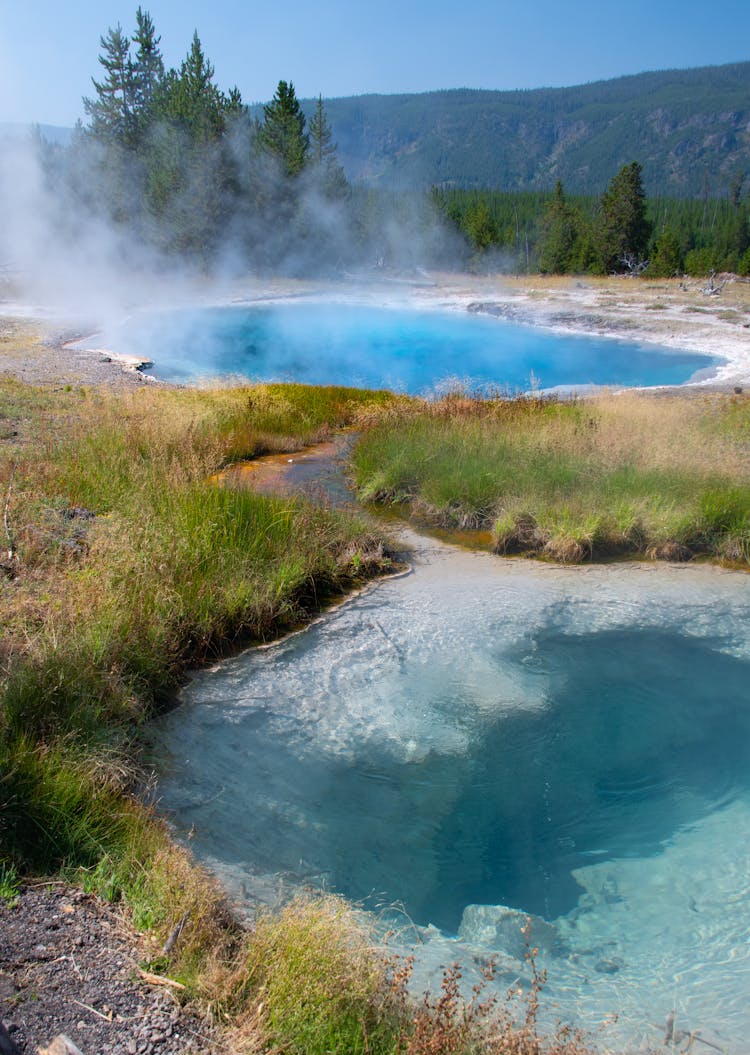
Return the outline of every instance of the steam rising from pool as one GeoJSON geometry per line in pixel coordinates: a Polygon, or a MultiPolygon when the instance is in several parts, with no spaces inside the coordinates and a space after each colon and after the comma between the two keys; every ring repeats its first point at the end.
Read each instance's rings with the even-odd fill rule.
{"type": "Polygon", "coordinates": [[[416,942],[419,981],[436,980],[442,965],[459,958],[468,968],[498,953],[502,988],[525,970],[517,936],[522,912],[542,917],[538,932],[555,1015],[594,1026],[609,1012],[621,1012],[618,1037],[659,1042],[658,1028],[673,1006],[680,1021],[742,1051],[750,1026],[747,1002],[750,908],[750,606],[747,576],[708,568],[618,567],[559,570],[452,551],[435,543],[410,576],[381,584],[296,637],[264,651],[252,651],[196,678],[161,728],[162,803],[181,830],[194,829],[193,845],[241,898],[273,900],[291,884],[314,883],[365,901],[373,909],[399,902],[407,915],[385,911],[385,918],[405,928],[402,943],[416,942]]]}
{"type": "Polygon", "coordinates": [[[592,337],[557,334],[500,320],[457,312],[376,307],[369,303],[302,301],[256,307],[217,308],[147,317],[108,338],[116,350],[154,360],[149,372],[163,380],[184,382],[225,375],[243,376],[253,380],[273,380],[386,388],[418,394],[457,378],[473,387],[488,387],[517,393],[535,387],[604,385],[635,386],[682,384],[715,362],[708,356],[592,337]]]}

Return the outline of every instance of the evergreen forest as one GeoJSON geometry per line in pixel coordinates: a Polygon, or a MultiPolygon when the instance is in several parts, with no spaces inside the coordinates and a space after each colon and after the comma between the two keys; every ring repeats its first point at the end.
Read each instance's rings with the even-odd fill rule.
{"type": "MultiPolygon", "coordinates": [[[[633,158],[611,173],[595,193],[569,193],[559,178],[545,189],[510,189],[475,185],[482,172],[468,173],[464,184],[434,180],[431,187],[398,189],[376,186],[377,180],[347,180],[323,98],[304,103],[297,98],[292,80],[280,80],[269,104],[249,108],[236,87],[222,88],[196,31],[179,67],[165,68],[158,31],[149,13],[138,7],[130,35],[117,25],[100,38],[99,71],[83,104],[87,122],[79,122],[69,146],[54,145],[37,136],[46,185],[58,207],[57,225],[74,240],[80,214],[97,217],[128,235],[128,244],[166,260],[208,269],[252,269],[292,274],[349,274],[358,269],[439,267],[522,272],[673,275],[729,271],[750,275],[750,173],[738,163],[729,175],[723,169],[712,185],[722,184],[720,196],[711,195],[709,179],[698,197],[646,195],[643,164],[633,158]]],[[[609,84],[604,99],[616,102],[625,90],[625,80],[609,84]]],[[[527,102],[539,103],[532,91],[527,102]]]]}

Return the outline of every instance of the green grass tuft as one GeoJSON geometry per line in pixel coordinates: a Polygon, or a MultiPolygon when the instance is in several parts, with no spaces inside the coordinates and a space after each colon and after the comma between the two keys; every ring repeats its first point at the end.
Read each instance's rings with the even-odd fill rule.
{"type": "Polygon", "coordinates": [[[415,516],[447,528],[493,528],[499,553],[534,553],[568,563],[632,553],[683,559],[700,554],[746,563],[750,540],[750,400],[717,396],[698,399],[633,394],[561,403],[546,399],[486,400],[452,396],[432,404],[416,400],[387,407],[357,443],[351,460],[361,498],[382,503],[408,504],[415,516]]]}

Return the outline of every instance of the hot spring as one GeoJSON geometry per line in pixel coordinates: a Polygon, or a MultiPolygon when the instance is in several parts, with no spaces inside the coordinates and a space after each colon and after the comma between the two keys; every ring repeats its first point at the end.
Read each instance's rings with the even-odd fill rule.
{"type": "Polygon", "coordinates": [[[550,1016],[595,1029],[610,1012],[620,1015],[604,1042],[661,1044],[666,1015],[675,1008],[679,1028],[696,1030],[722,1050],[750,1051],[750,599],[747,575],[712,568],[629,565],[564,569],[505,560],[421,540],[412,574],[378,584],[300,633],[270,648],[250,651],[196,677],[155,733],[162,807],[240,902],[275,901],[297,885],[311,884],[362,900],[417,958],[417,982],[438,985],[443,965],[459,960],[470,982],[478,965],[497,955],[501,989],[525,973],[519,923],[527,912],[536,918],[533,940],[550,975],[545,1000],[550,1016]]]}
{"type": "Polygon", "coordinates": [[[539,328],[456,311],[422,310],[303,299],[262,305],[177,311],[138,318],[106,338],[115,350],[153,361],[149,374],[166,381],[185,382],[226,375],[261,381],[290,381],[393,389],[415,395],[458,380],[474,388],[489,387],[511,392],[585,385],[647,386],[681,384],[716,364],[710,356],[609,339],[548,332],[539,328]]]}

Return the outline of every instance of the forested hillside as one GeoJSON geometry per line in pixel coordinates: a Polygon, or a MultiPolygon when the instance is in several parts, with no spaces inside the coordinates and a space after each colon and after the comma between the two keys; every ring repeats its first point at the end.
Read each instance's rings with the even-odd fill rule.
{"type": "MultiPolygon", "coordinates": [[[[645,74],[575,88],[504,93],[468,90],[300,102],[291,81],[280,80],[270,103],[248,108],[236,87],[222,90],[196,31],[182,63],[167,69],[153,19],[139,7],[131,35],[118,24],[100,37],[99,72],[83,105],[88,122],[77,125],[69,145],[53,145],[39,128],[27,146],[36,152],[43,205],[0,194],[0,234],[29,212],[38,231],[40,215],[68,255],[73,244],[114,245],[117,258],[156,259],[208,269],[254,269],[293,274],[351,274],[360,269],[466,268],[571,273],[709,274],[710,269],[750,274],[750,64],[645,74]]],[[[36,251],[20,225],[21,236],[0,247],[0,261],[48,258],[50,238],[42,229],[36,251]]],[[[23,186],[28,180],[16,178],[6,186],[23,186]]]]}
{"type": "Polygon", "coordinates": [[[637,157],[641,162],[646,193],[675,196],[725,195],[734,172],[750,167],[750,62],[723,66],[647,73],[569,88],[508,91],[453,90],[409,95],[372,95],[328,100],[325,104],[344,169],[350,179],[384,187],[417,188],[435,184],[504,189],[552,190],[559,178],[571,192],[600,194],[614,172],[637,157]]]}

